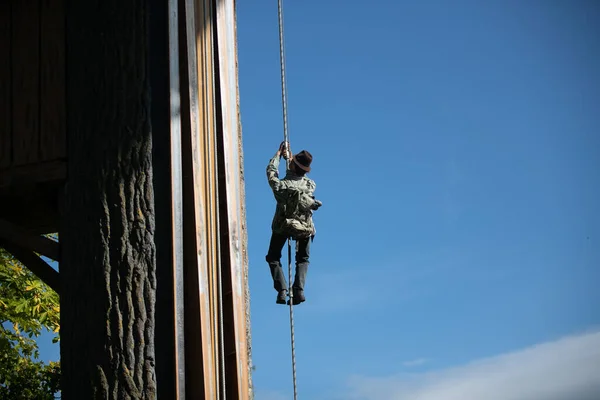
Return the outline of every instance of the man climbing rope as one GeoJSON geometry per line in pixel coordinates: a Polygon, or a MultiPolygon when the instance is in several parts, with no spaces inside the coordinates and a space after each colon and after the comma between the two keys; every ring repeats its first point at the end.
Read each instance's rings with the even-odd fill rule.
{"type": "Polygon", "coordinates": [[[289,237],[296,241],[296,251],[295,255],[296,267],[293,289],[293,304],[297,305],[305,301],[304,288],[309,263],[310,249],[310,244],[316,232],[311,214],[323,204],[314,198],[316,183],[305,175],[311,170],[312,155],[308,151],[304,150],[292,157],[284,179],[280,180],[278,173],[280,158],[290,159],[291,150],[286,142],[282,142],[278,150],[267,166],[267,178],[277,203],[275,214],[272,223],[272,235],[266,260],[269,265],[274,283],[274,288],[278,292],[276,304],[286,304],[287,290],[286,282],[280,261],[282,249],[289,237]]]}

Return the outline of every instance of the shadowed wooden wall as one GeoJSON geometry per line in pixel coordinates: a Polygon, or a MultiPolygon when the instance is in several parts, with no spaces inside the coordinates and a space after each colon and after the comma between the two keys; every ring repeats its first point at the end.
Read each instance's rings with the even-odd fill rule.
{"type": "Polygon", "coordinates": [[[65,94],[65,43],[64,0],[1,0],[0,8],[0,217],[40,233],[58,230],[58,194],[61,186],[64,182],[66,169],[65,94]]]}

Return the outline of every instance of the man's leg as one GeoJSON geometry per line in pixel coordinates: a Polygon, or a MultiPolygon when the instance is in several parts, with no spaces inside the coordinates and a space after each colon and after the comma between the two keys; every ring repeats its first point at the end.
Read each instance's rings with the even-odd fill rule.
{"type": "Polygon", "coordinates": [[[293,287],[294,291],[294,304],[298,304],[305,301],[304,290],[309,263],[310,251],[310,245],[311,243],[310,238],[297,240],[296,245],[296,269],[293,287]]]}
{"type": "Polygon", "coordinates": [[[270,241],[268,253],[266,259],[269,265],[274,284],[274,288],[279,294],[277,303],[281,302],[279,297],[283,296],[283,301],[285,304],[285,292],[281,293],[287,289],[285,278],[280,260],[281,258],[281,253],[282,249],[285,244],[287,237],[273,232],[270,241]]]}

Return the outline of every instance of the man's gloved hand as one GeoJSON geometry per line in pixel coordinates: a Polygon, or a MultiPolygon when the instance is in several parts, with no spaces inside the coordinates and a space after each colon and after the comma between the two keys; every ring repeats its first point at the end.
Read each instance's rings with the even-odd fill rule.
{"type": "Polygon", "coordinates": [[[289,157],[290,152],[289,145],[287,142],[283,141],[280,145],[279,150],[278,149],[280,156],[287,160],[289,157]]]}
{"type": "Polygon", "coordinates": [[[322,202],[318,200],[315,200],[311,207],[312,210],[317,210],[322,206],[322,202]]]}

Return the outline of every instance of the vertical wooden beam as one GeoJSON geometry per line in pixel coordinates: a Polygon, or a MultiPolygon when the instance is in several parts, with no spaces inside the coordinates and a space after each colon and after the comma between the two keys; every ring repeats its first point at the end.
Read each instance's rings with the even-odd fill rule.
{"type": "Polygon", "coordinates": [[[210,266],[212,256],[210,222],[207,186],[211,176],[205,161],[206,154],[205,139],[208,133],[207,122],[211,115],[208,111],[205,93],[201,88],[206,78],[204,47],[198,47],[203,29],[203,21],[197,18],[202,8],[202,4],[194,0],[185,0],[185,17],[182,22],[186,26],[180,31],[185,31],[185,44],[182,56],[183,61],[182,74],[186,78],[181,80],[186,89],[186,98],[182,103],[184,107],[183,142],[187,149],[184,167],[186,196],[185,200],[186,208],[185,224],[186,236],[186,278],[186,322],[189,326],[187,339],[190,345],[187,349],[187,375],[190,388],[189,399],[218,399],[217,377],[218,369],[215,357],[216,338],[213,334],[214,322],[212,308],[212,298],[210,266]]]}
{"type": "Polygon", "coordinates": [[[206,283],[208,288],[206,300],[208,312],[203,316],[210,321],[210,335],[212,343],[210,357],[210,361],[213,366],[214,391],[215,399],[221,399],[221,382],[224,377],[221,374],[219,327],[219,313],[217,277],[216,270],[219,263],[217,214],[218,210],[217,201],[216,154],[214,96],[213,44],[212,27],[212,0],[199,0],[196,4],[196,43],[198,76],[199,110],[199,118],[200,124],[199,135],[195,136],[197,142],[196,146],[200,149],[198,153],[196,176],[201,176],[202,185],[201,200],[204,225],[204,242],[206,253],[205,266],[202,270],[206,272],[202,278],[206,283]]]}
{"type": "Polygon", "coordinates": [[[157,265],[157,325],[155,335],[156,345],[158,398],[184,400],[186,397],[184,300],[183,262],[183,209],[181,143],[181,119],[179,73],[178,0],[152,0],[150,4],[150,82],[152,94],[151,112],[152,117],[154,181],[155,186],[157,265]]]}
{"type": "Polygon", "coordinates": [[[11,123],[12,119],[11,91],[12,81],[11,67],[12,53],[11,39],[12,37],[11,30],[12,26],[11,21],[11,5],[14,1],[0,1],[0,56],[0,86],[0,170],[9,167],[11,163],[12,143],[11,123]]]}
{"type": "Polygon", "coordinates": [[[13,47],[12,58],[13,86],[12,93],[13,115],[13,165],[21,165],[37,161],[39,149],[39,120],[40,46],[40,13],[39,0],[14,0],[12,4],[12,43],[13,47]]]}
{"type": "MultiPolygon", "coordinates": [[[[198,235],[199,226],[196,218],[196,193],[199,189],[195,187],[194,172],[194,158],[192,148],[192,131],[195,135],[199,131],[191,126],[197,126],[197,90],[193,90],[196,79],[190,77],[188,71],[190,63],[195,63],[195,51],[190,58],[186,29],[189,25],[182,21],[182,26],[180,30],[181,43],[180,47],[182,55],[181,61],[182,113],[182,132],[184,192],[184,251],[185,277],[184,300],[185,304],[186,376],[186,393],[189,399],[208,399],[207,393],[211,393],[211,388],[206,386],[213,380],[208,376],[210,370],[204,371],[209,366],[204,357],[206,351],[210,349],[205,343],[208,330],[206,328],[208,318],[202,318],[201,292],[207,292],[202,290],[200,278],[201,260],[205,252],[201,251],[199,246],[198,235]]],[[[193,0],[182,2],[184,15],[189,2],[193,4],[193,0]]]]}
{"type": "Polygon", "coordinates": [[[190,241],[189,255],[194,254],[186,268],[196,269],[189,274],[197,280],[190,282],[188,287],[190,291],[188,299],[192,304],[190,309],[200,313],[194,314],[186,314],[186,318],[193,319],[198,328],[196,340],[200,340],[201,353],[195,351],[188,365],[191,369],[188,373],[189,381],[203,380],[202,385],[196,383],[194,391],[200,396],[198,392],[202,390],[202,397],[192,397],[218,400],[222,398],[220,368],[220,315],[216,268],[219,262],[218,240],[216,158],[215,152],[216,148],[214,121],[214,83],[212,59],[213,44],[212,40],[211,15],[212,11],[209,0],[186,1],[186,50],[188,97],[188,107],[189,132],[183,134],[188,136],[190,152],[190,197],[193,213],[185,218],[186,222],[194,226],[194,239],[190,241]],[[197,362],[203,363],[201,369],[197,362]]]}
{"type": "Polygon", "coordinates": [[[179,32],[178,0],[168,0],[169,30],[168,40],[169,44],[169,71],[170,93],[170,133],[172,197],[172,228],[174,253],[173,257],[175,305],[174,309],[175,319],[176,369],[178,400],[186,400],[185,352],[184,299],[184,265],[183,242],[183,188],[182,165],[182,147],[180,85],[178,30],[179,32]]]}
{"type": "MultiPolygon", "coordinates": [[[[239,166],[239,124],[237,104],[237,78],[235,52],[229,41],[235,40],[230,27],[223,33],[225,50],[219,48],[215,0],[182,0],[179,6],[180,69],[181,117],[183,200],[183,222],[185,329],[185,370],[187,399],[249,399],[248,352],[246,338],[245,265],[242,250],[246,244],[240,242],[245,236],[242,222],[239,166]],[[219,66],[221,57],[228,57],[225,74],[219,66]],[[225,81],[218,80],[220,76],[226,76],[225,81]]],[[[159,164],[174,169],[173,156],[158,148],[168,148],[169,144],[154,124],[155,138],[155,161],[157,182],[169,179],[169,185],[163,184],[164,191],[170,193],[174,188],[177,177],[159,169],[159,164]]],[[[176,278],[159,269],[159,281],[171,288],[176,278]]],[[[172,229],[172,220],[160,222],[157,212],[157,231],[172,229]]],[[[153,98],[169,96],[164,85],[153,91],[153,98]]],[[[161,247],[173,251],[174,243],[170,242],[158,247],[160,265],[161,247]]],[[[163,194],[161,201],[157,195],[157,211],[168,202],[163,194]]],[[[164,61],[157,60],[157,70],[166,73],[164,61]]],[[[168,318],[164,310],[162,320],[173,324],[175,318],[168,318]]],[[[162,357],[175,368],[175,354],[172,358],[162,357]]],[[[173,342],[175,338],[162,332],[163,337],[173,342]]],[[[229,15],[226,23],[234,22],[233,15],[229,15]]],[[[163,130],[167,122],[163,120],[160,124],[163,130]]],[[[176,303],[171,292],[172,305],[176,303]]],[[[165,390],[161,395],[170,396],[165,390]]],[[[163,296],[168,296],[163,288],[163,296]]]]}
{"type": "Polygon", "coordinates": [[[41,0],[40,15],[41,19],[40,24],[41,29],[40,58],[41,77],[40,86],[40,130],[39,145],[41,161],[52,160],[66,157],[66,143],[65,120],[66,116],[65,97],[65,39],[64,0],[41,0]]]}
{"type": "Polygon", "coordinates": [[[220,169],[220,194],[221,220],[225,222],[221,228],[223,241],[221,246],[223,257],[222,268],[227,279],[223,284],[227,295],[226,308],[223,312],[228,322],[226,340],[228,358],[227,363],[227,375],[229,379],[227,387],[228,393],[235,394],[233,398],[244,400],[249,398],[249,359],[247,338],[246,309],[246,264],[242,253],[244,233],[242,210],[242,192],[240,173],[240,145],[237,68],[237,56],[234,1],[216,1],[215,32],[217,39],[217,54],[215,55],[218,80],[217,112],[218,118],[220,169]]]}

